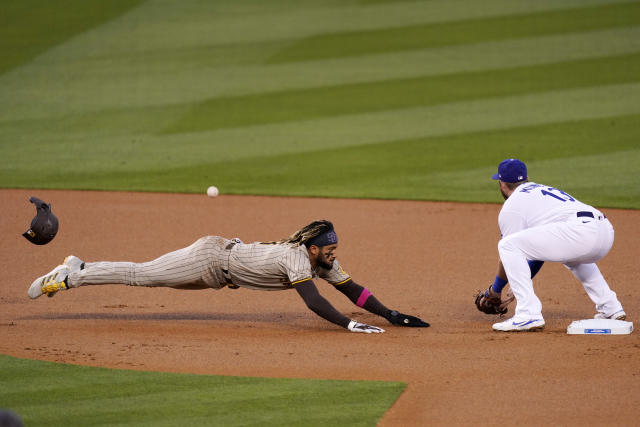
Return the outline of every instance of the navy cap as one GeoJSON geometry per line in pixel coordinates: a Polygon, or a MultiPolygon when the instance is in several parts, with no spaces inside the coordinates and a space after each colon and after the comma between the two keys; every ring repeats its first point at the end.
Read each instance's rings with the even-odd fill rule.
{"type": "Polygon", "coordinates": [[[44,245],[50,242],[57,234],[59,225],[58,218],[52,213],[50,205],[35,197],[32,197],[28,200],[36,206],[36,215],[32,220],[30,227],[23,235],[23,236],[32,243],[38,245],[44,245]]]}
{"type": "Polygon", "coordinates": [[[525,181],[528,178],[526,165],[521,161],[517,159],[505,159],[499,164],[498,169],[498,173],[493,175],[492,179],[501,181],[509,183],[513,183],[525,181]]]}

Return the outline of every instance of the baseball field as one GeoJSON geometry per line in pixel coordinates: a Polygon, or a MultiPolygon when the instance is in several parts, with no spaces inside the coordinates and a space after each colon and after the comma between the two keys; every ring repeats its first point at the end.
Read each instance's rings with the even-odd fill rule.
{"type": "Polygon", "coordinates": [[[517,157],[528,163],[530,179],[558,187],[605,212],[617,230],[614,247],[599,265],[633,322],[640,314],[637,288],[640,226],[640,1],[618,0],[443,0],[417,1],[371,0],[170,1],[162,0],[58,1],[6,1],[0,15],[0,227],[3,274],[0,296],[0,407],[18,413],[26,425],[550,425],[636,425],[640,403],[640,340],[636,332],[623,336],[568,336],[570,321],[593,317],[594,309],[580,284],[560,265],[545,265],[534,281],[547,324],[542,333],[500,334],[490,330],[496,318],[479,313],[473,303],[473,292],[492,283],[497,263],[498,215],[502,200],[492,176],[502,158],[517,157]],[[355,306],[320,280],[318,289],[341,313],[388,330],[376,336],[347,332],[312,314],[294,292],[262,292],[245,290],[193,291],[104,285],[81,288],[31,302],[25,293],[31,282],[73,253],[85,260],[147,261],[206,235],[238,236],[245,241],[277,240],[319,217],[332,220],[340,237],[339,259],[346,270],[390,307],[420,316],[433,325],[427,329],[397,328],[355,306]],[[49,201],[60,220],[60,232],[48,246],[33,246],[21,236],[35,214],[30,195],[49,201]],[[205,190],[215,184],[222,195],[208,199],[205,190]]]}

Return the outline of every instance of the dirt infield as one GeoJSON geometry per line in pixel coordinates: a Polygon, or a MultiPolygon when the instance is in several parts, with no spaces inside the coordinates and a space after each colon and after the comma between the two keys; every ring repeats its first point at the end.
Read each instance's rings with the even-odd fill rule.
{"type": "MultiPolygon", "coordinates": [[[[548,326],[540,333],[506,334],[491,331],[492,317],[479,313],[473,305],[472,294],[492,281],[496,268],[499,205],[386,201],[285,198],[127,193],[0,190],[3,281],[0,286],[0,353],[20,357],[105,367],[227,375],[405,381],[409,386],[381,421],[384,426],[521,424],[526,425],[637,425],[640,405],[640,336],[637,331],[627,336],[568,336],[565,330],[572,320],[592,317],[594,309],[581,285],[560,265],[545,265],[534,281],[548,326]],[[356,307],[324,281],[317,282],[321,293],[346,315],[388,329],[383,335],[352,334],[312,314],[294,291],[266,292],[245,290],[195,291],[105,285],[81,288],[31,302],[26,294],[29,284],[73,253],[87,261],[104,260],[145,261],[187,245],[204,235],[238,236],[245,241],[271,240],[283,238],[315,218],[332,219],[340,237],[339,260],[355,281],[368,287],[386,306],[420,316],[432,324],[431,329],[392,328],[387,322],[356,307]],[[21,236],[36,211],[27,198],[33,194],[50,203],[61,222],[57,239],[45,246],[34,246],[21,236]]],[[[616,229],[616,240],[610,254],[599,265],[632,321],[640,315],[637,281],[640,274],[640,211],[604,209],[616,229]]]]}

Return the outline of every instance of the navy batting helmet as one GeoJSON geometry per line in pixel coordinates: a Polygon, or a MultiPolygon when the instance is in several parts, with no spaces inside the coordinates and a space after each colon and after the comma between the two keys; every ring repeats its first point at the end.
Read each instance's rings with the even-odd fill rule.
{"type": "Polygon", "coordinates": [[[37,212],[31,223],[30,228],[22,235],[32,243],[38,245],[43,245],[49,243],[57,234],[59,224],[56,216],[51,211],[51,205],[46,203],[36,197],[32,197],[28,200],[35,205],[37,212]]]}

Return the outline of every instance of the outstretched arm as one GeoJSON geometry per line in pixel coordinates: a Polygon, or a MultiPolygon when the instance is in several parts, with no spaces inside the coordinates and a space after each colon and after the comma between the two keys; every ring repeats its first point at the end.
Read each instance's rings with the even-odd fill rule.
{"type": "Polygon", "coordinates": [[[348,318],[336,310],[318,291],[313,281],[309,279],[295,285],[295,289],[302,298],[309,309],[326,320],[343,327],[353,332],[379,333],[384,331],[383,329],[357,322],[348,318]]]}
{"type": "Polygon", "coordinates": [[[389,309],[380,302],[368,289],[361,286],[350,279],[347,282],[334,286],[341,292],[351,300],[355,304],[370,312],[385,318],[392,324],[403,326],[422,327],[428,327],[429,324],[416,317],[400,313],[394,310],[389,309]]]}

